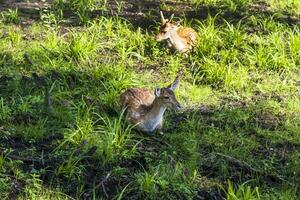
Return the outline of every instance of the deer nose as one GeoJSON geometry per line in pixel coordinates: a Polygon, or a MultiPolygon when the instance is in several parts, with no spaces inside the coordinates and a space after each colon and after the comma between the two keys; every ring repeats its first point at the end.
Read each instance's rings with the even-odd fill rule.
{"type": "Polygon", "coordinates": [[[156,35],[155,38],[156,42],[158,42],[162,41],[162,39],[160,35],[160,34],[156,35]]]}
{"type": "Polygon", "coordinates": [[[182,108],[180,104],[177,104],[175,108],[177,111],[181,109],[182,108]]]}

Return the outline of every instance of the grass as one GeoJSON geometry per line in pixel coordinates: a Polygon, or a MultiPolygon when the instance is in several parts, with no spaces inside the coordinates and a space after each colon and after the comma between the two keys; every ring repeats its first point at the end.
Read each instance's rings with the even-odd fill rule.
{"type": "Polygon", "coordinates": [[[40,20],[36,20],[29,25],[20,25],[28,19],[18,10],[7,9],[0,17],[0,135],[0,199],[212,199],[299,199],[300,155],[300,101],[299,90],[300,36],[297,17],[300,13],[297,1],[283,2],[268,0],[258,2],[249,0],[220,0],[181,1],[173,4],[160,2],[158,7],[165,8],[168,17],[174,11],[176,18],[185,19],[182,23],[194,28],[199,33],[199,41],[194,51],[187,57],[165,48],[165,44],[157,43],[154,38],[159,22],[157,8],[150,5],[142,16],[145,22],[150,19],[153,23],[148,26],[138,26],[137,22],[126,16],[130,3],[123,1],[116,3],[105,1],[67,1],[55,0],[51,6],[40,13],[40,20]],[[121,92],[130,87],[166,87],[175,77],[180,69],[184,74],[176,94],[183,108],[180,112],[167,111],[163,134],[147,135],[135,131],[134,126],[124,123],[124,115],[117,102],[121,92]]]}
{"type": "Polygon", "coordinates": [[[19,13],[17,7],[14,11],[13,9],[8,9],[8,10],[1,13],[0,17],[0,21],[4,22],[5,23],[19,23],[20,21],[19,13]]]}

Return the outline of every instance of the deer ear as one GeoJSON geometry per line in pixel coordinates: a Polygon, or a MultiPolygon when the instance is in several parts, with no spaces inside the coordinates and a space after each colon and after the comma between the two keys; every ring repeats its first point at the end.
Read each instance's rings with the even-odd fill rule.
{"type": "Polygon", "coordinates": [[[177,22],[176,21],[176,26],[180,26],[180,25],[182,22],[182,20],[181,20],[177,22]]]}
{"type": "Polygon", "coordinates": [[[162,24],[166,23],[167,20],[165,19],[162,11],[160,11],[161,20],[162,24]]]}
{"type": "Polygon", "coordinates": [[[174,16],[174,14],[172,14],[169,20],[169,22],[171,22],[174,16]]]}
{"type": "Polygon", "coordinates": [[[179,84],[180,80],[179,82],[179,76],[177,76],[172,84],[167,87],[173,91],[176,89],[179,84]]]}
{"type": "Polygon", "coordinates": [[[155,96],[158,97],[161,95],[161,88],[156,88],[154,92],[155,96]]]}

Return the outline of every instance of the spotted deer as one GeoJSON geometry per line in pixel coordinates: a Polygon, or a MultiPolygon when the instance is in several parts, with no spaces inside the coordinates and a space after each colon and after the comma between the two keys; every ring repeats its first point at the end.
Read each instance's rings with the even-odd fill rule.
{"type": "Polygon", "coordinates": [[[163,126],[163,115],[167,108],[171,108],[177,110],[181,108],[180,104],[177,100],[174,91],[179,83],[179,76],[177,76],[174,82],[167,87],[163,88],[157,88],[153,90],[145,88],[132,88],[127,90],[120,95],[120,103],[123,108],[126,108],[126,120],[128,123],[136,125],[135,128],[142,132],[151,133],[155,132],[157,130],[161,130],[163,126]]]}
{"type": "Polygon", "coordinates": [[[194,29],[187,27],[181,27],[178,22],[178,24],[176,24],[172,23],[172,19],[174,15],[175,14],[172,14],[170,19],[165,19],[162,11],[160,11],[161,19],[161,25],[158,33],[155,38],[157,42],[161,42],[162,41],[167,40],[168,46],[182,53],[185,53],[191,51],[196,44],[197,38],[197,33],[194,29]]]}

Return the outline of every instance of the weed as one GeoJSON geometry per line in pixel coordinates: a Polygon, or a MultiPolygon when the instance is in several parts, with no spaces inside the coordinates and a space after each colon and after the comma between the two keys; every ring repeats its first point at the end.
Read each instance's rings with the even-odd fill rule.
{"type": "Polygon", "coordinates": [[[18,30],[14,29],[9,29],[7,33],[9,41],[10,41],[11,45],[11,46],[15,47],[16,45],[17,47],[18,43],[19,45],[22,39],[22,36],[19,30],[17,29],[18,30]]]}
{"type": "Polygon", "coordinates": [[[58,166],[54,173],[57,176],[64,176],[68,178],[68,179],[72,179],[79,180],[82,174],[83,174],[84,168],[79,162],[81,161],[82,157],[76,157],[72,155],[69,156],[66,161],[65,161],[58,166]]]}
{"type": "Polygon", "coordinates": [[[2,154],[0,157],[0,169],[3,169],[4,163],[4,158],[2,154]]]}
{"type": "Polygon", "coordinates": [[[140,190],[140,191],[147,194],[156,193],[155,184],[156,184],[155,177],[156,176],[155,174],[151,174],[147,172],[145,172],[141,174],[138,174],[136,179],[138,186],[139,184],[140,190]]]}
{"type": "Polygon", "coordinates": [[[5,23],[13,23],[18,24],[20,22],[20,18],[19,13],[17,7],[14,11],[13,9],[8,9],[8,10],[1,13],[1,21],[3,21],[5,23]]]}
{"type": "Polygon", "coordinates": [[[136,149],[136,145],[131,146],[130,145],[128,149],[128,145],[133,142],[131,138],[131,131],[133,127],[129,125],[124,125],[123,118],[123,116],[124,112],[123,111],[118,119],[116,119],[112,120],[107,117],[103,117],[99,116],[103,124],[103,125],[99,127],[99,131],[98,132],[100,139],[101,154],[102,154],[105,163],[109,162],[123,158],[128,158],[132,157],[135,153],[136,149]]]}
{"type": "Polygon", "coordinates": [[[15,135],[18,135],[28,141],[36,141],[43,139],[46,135],[45,125],[47,121],[45,120],[40,120],[35,124],[22,124],[16,127],[17,134],[15,135]]]}
{"type": "Polygon", "coordinates": [[[246,182],[241,185],[239,185],[237,189],[234,189],[232,184],[229,180],[228,182],[227,196],[227,200],[233,200],[242,199],[247,200],[260,199],[260,194],[258,189],[256,186],[253,190],[251,187],[252,186],[246,186],[247,182],[246,182]]]}
{"type": "Polygon", "coordinates": [[[96,9],[97,8],[104,11],[106,10],[107,0],[86,0],[88,1],[82,0],[55,0],[52,5],[52,10],[54,11],[54,15],[57,16],[63,16],[63,12],[69,9],[76,14],[81,24],[86,24],[90,21],[92,13],[92,11],[96,9]]]}
{"type": "Polygon", "coordinates": [[[41,12],[41,17],[40,17],[43,23],[43,24],[49,28],[58,26],[62,19],[62,13],[58,14],[56,14],[50,11],[51,10],[44,9],[42,13],[41,12]]]}
{"type": "Polygon", "coordinates": [[[0,121],[3,122],[9,120],[11,114],[11,110],[10,107],[4,104],[4,100],[1,96],[0,101],[0,121]]]}
{"type": "Polygon", "coordinates": [[[87,33],[77,34],[79,33],[72,33],[70,41],[67,49],[66,50],[66,55],[78,62],[82,61],[91,61],[92,58],[95,54],[97,49],[97,45],[95,40],[93,37],[95,36],[90,35],[87,33]]]}

